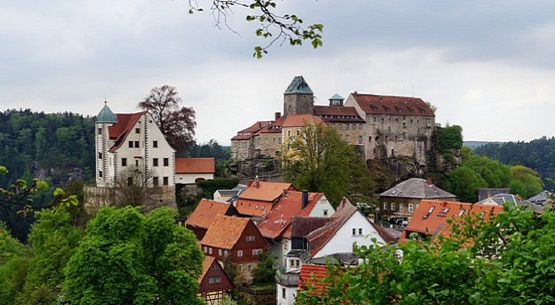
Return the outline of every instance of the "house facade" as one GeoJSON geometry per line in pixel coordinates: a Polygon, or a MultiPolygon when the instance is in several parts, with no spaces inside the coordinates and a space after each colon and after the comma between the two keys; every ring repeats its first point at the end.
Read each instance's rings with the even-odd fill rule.
{"type": "Polygon", "coordinates": [[[220,304],[225,294],[234,288],[232,281],[227,274],[220,263],[213,257],[209,256],[205,256],[205,259],[203,263],[203,269],[202,274],[199,279],[199,296],[209,305],[216,305],[220,304]]]}
{"type": "Polygon", "coordinates": [[[239,215],[237,211],[230,203],[216,201],[203,198],[199,203],[193,212],[187,219],[185,223],[187,229],[191,230],[195,235],[199,241],[203,239],[209,227],[218,215],[233,216],[239,215]]]}
{"type": "Polygon", "coordinates": [[[236,268],[242,283],[250,283],[252,280],[252,271],[258,264],[263,254],[268,252],[268,244],[256,226],[251,219],[218,215],[213,221],[202,240],[200,241],[201,249],[205,255],[215,257],[218,261],[223,262],[228,258],[236,268]]]}

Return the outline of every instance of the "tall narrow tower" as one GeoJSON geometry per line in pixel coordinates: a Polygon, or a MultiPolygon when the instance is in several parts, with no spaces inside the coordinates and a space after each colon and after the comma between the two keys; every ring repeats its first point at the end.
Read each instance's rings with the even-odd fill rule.
{"type": "Polygon", "coordinates": [[[302,76],[296,76],[290,84],[284,93],[284,110],[283,112],[285,116],[292,114],[313,114],[313,98],[314,100],[313,92],[308,85],[302,76]]]}
{"type": "Polygon", "coordinates": [[[95,144],[96,176],[96,180],[97,186],[106,186],[112,182],[109,179],[109,165],[110,167],[108,152],[110,148],[109,127],[117,123],[117,115],[115,115],[107,105],[107,101],[105,101],[105,105],[96,117],[95,127],[95,144]]]}

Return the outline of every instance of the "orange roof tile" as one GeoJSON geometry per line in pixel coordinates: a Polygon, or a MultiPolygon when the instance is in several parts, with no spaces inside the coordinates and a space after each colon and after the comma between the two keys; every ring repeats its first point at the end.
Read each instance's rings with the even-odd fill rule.
{"type": "Polygon", "coordinates": [[[202,173],[215,173],[215,158],[175,158],[175,174],[202,173]]]}
{"type": "Polygon", "coordinates": [[[303,264],[301,268],[298,285],[300,290],[306,289],[306,287],[314,286],[312,293],[315,294],[320,294],[326,292],[328,283],[323,282],[323,280],[326,276],[328,271],[328,267],[324,265],[303,264]]]}
{"type": "Polygon", "coordinates": [[[208,229],[217,215],[228,215],[230,210],[236,210],[233,206],[227,203],[216,201],[211,200],[203,198],[199,203],[193,212],[186,221],[186,225],[201,228],[208,229]]]}
{"type": "Polygon", "coordinates": [[[231,250],[235,245],[241,236],[248,223],[252,220],[248,218],[243,218],[218,215],[211,224],[200,244],[218,248],[231,250]]]}
{"type": "Polygon", "coordinates": [[[434,117],[435,115],[426,102],[424,102],[421,98],[415,97],[387,96],[368,94],[362,94],[355,92],[351,94],[364,112],[368,114],[379,114],[402,115],[410,115],[417,116],[434,117]]]}
{"type": "Polygon", "coordinates": [[[257,223],[257,226],[264,237],[271,239],[278,239],[282,234],[291,224],[293,217],[298,216],[308,216],[317,203],[324,195],[323,193],[308,193],[308,202],[305,208],[302,207],[302,192],[296,191],[289,191],[286,196],[281,197],[268,214],[257,223]]]}
{"type": "Polygon", "coordinates": [[[503,207],[499,206],[484,206],[461,202],[436,200],[421,200],[413,214],[412,218],[404,229],[400,240],[408,239],[409,232],[417,232],[431,236],[435,236],[448,232],[449,225],[446,219],[453,218],[460,218],[470,213],[482,217],[487,220],[490,214],[496,214],[503,211],[503,207]]]}
{"type": "Polygon", "coordinates": [[[291,183],[277,182],[273,182],[255,181],[242,193],[239,195],[238,199],[239,201],[243,199],[256,200],[260,201],[273,202],[279,198],[283,194],[284,190],[295,190],[291,183]]]}
{"type": "Polygon", "coordinates": [[[297,115],[290,115],[286,116],[282,126],[285,127],[302,127],[308,124],[325,124],[322,119],[317,116],[310,114],[299,114],[297,115]]]}
{"type": "Polygon", "coordinates": [[[236,133],[238,134],[231,139],[233,140],[245,140],[249,139],[257,132],[263,128],[273,123],[273,121],[257,121],[257,122],[247,128],[244,129],[236,133]]]}

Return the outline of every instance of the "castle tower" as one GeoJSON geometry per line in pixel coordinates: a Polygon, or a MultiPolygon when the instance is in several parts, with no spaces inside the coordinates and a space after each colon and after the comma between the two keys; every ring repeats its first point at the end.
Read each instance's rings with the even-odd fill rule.
{"type": "Polygon", "coordinates": [[[284,116],[292,114],[313,114],[313,92],[308,85],[302,76],[296,76],[290,84],[284,93],[284,116]]]}
{"type": "Polygon", "coordinates": [[[343,106],[343,104],[344,98],[338,94],[337,93],[333,95],[333,96],[329,98],[329,105],[332,106],[343,106]]]}
{"type": "Polygon", "coordinates": [[[110,183],[109,178],[109,168],[110,164],[108,152],[110,147],[109,138],[109,127],[118,122],[117,117],[107,105],[107,101],[104,101],[105,105],[96,117],[95,127],[95,149],[96,171],[96,178],[97,186],[106,186],[107,183],[110,183]]]}

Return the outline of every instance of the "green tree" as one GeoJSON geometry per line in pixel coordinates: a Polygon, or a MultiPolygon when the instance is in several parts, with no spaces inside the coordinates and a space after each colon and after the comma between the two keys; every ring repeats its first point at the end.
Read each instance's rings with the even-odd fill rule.
{"type": "Polygon", "coordinates": [[[11,236],[4,226],[0,224],[0,305],[10,305],[15,304],[16,297],[23,289],[27,272],[28,262],[28,254],[26,248],[16,239],[11,236]]]}
{"type": "Polygon", "coordinates": [[[525,198],[531,197],[543,191],[544,185],[541,179],[538,175],[536,171],[527,167],[519,165],[511,166],[510,170],[512,177],[511,181],[509,185],[513,194],[518,194],[525,198]]]}
{"type": "Polygon", "coordinates": [[[298,294],[297,304],[412,304],[446,304],[553,304],[555,300],[555,269],[554,265],[555,259],[551,246],[555,241],[555,213],[550,210],[540,214],[519,207],[505,210],[505,212],[491,217],[489,222],[478,218],[468,217],[461,222],[453,222],[450,237],[441,237],[428,241],[418,241],[412,240],[399,245],[403,253],[402,259],[396,257],[394,248],[366,247],[358,248],[357,252],[362,258],[362,265],[352,268],[329,267],[328,275],[321,281],[327,284],[327,291],[315,290],[312,286],[298,294]]]}
{"type": "Polygon", "coordinates": [[[197,279],[202,271],[203,255],[196,243],[194,235],[186,229],[175,224],[172,210],[165,208],[156,209],[146,216],[142,215],[138,209],[129,206],[124,208],[107,207],[100,210],[87,226],[87,232],[65,270],[64,297],[73,304],[203,304],[197,296],[198,290],[197,279]]]}
{"type": "Polygon", "coordinates": [[[274,283],[275,281],[276,270],[274,266],[276,262],[276,257],[272,256],[267,253],[264,253],[259,263],[253,271],[253,283],[259,284],[274,283]]]}
{"type": "Polygon", "coordinates": [[[292,182],[298,189],[323,192],[329,200],[337,205],[344,196],[351,197],[355,202],[361,197],[369,198],[374,188],[368,169],[361,156],[331,128],[324,125],[306,125],[301,131],[299,136],[292,137],[282,146],[282,171],[288,181],[292,182]]]}

